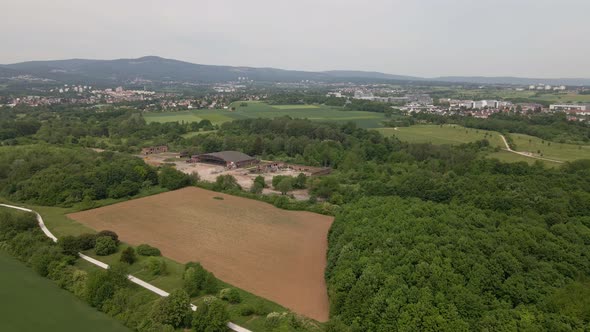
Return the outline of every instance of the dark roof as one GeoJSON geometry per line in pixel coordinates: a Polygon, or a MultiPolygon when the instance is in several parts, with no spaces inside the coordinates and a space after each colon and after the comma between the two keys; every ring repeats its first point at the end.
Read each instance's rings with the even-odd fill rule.
{"type": "Polygon", "coordinates": [[[255,158],[241,152],[237,151],[223,151],[219,152],[202,154],[197,157],[201,158],[205,157],[206,158],[219,159],[228,162],[232,162],[236,163],[238,162],[254,160],[255,158]]]}

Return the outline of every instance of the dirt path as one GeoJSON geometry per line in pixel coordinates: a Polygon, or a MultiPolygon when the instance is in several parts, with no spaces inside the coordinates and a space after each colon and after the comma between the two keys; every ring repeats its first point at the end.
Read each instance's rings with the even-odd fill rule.
{"type": "Polygon", "coordinates": [[[547,158],[539,157],[523,152],[516,151],[511,149],[504,136],[505,135],[499,134],[504,143],[506,148],[503,150],[523,156],[536,159],[553,162],[558,163],[565,163],[562,161],[547,158]]]}

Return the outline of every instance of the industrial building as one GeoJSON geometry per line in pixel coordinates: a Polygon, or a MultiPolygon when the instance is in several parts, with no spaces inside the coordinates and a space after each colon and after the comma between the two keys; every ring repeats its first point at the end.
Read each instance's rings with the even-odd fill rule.
{"type": "Polygon", "coordinates": [[[190,162],[195,162],[208,163],[226,166],[228,168],[239,168],[251,166],[259,163],[259,160],[241,152],[237,151],[220,151],[222,152],[207,153],[205,154],[193,155],[189,161],[190,162]]]}

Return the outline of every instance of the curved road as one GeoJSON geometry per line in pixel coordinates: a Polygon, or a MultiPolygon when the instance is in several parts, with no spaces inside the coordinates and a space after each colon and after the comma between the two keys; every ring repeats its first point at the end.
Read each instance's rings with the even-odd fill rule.
{"type": "Polygon", "coordinates": [[[523,152],[516,151],[511,149],[504,136],[505,135],[499,134],[503,141],[506,147],[504,150],[513,153],[523,156],[536,159],[548,161],[558,163],[565,163],[562,161],[546,158],[534,156],[523,152]]]}
{"type": "MultiPolygon", "coordinates": [[[[50,238],[53,242],[57,242],[58,239],[49,231],[44,222],[40,214],[33,210],[21,207],[10,205],[4,204],[0,204],[0,206],[19,210],[34,213],[36,216],[39,226],[46,236],[50,238]]],[[[128,279],[132,282],[157,294],[164,297],[169,295],[169,293],[134,276],[128,275],[128,279]]],[[[107,264],[93,258],[85,255],[81,253],[77,253],[81,258],[99,267],[104,269],[108,269],[110,267],[107,264]]],[[[238,332],[253,332],[249,330],[233,323],[229,322],[227,325],[229,329],[238,332]]],[[[191,304],[191,310],[196,311],[197,307],[193,304],[191,304]]]]}

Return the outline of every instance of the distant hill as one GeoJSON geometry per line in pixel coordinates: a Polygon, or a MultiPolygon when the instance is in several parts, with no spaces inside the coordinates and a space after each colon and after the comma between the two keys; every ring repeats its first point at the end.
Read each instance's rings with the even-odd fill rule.
{"type": "Polygon", "coordinates": [[[552,79],[534,78],[504,77],[493,77],[471,76],[466,77],[460,76],[447,76],[445,77],[440,77],[432,79],[437,81],[461,83],[486,84],[499,84],[522,85],[547,84],[552,85],[586,86],[590,85],[590,79],[578,78],[556,78],[552,79]]]}
{"type": "Polygon", "coordinates": [[[337,70],[332,71],[326,71],[322,72],[332,77],[343,78],[361,78],[370,79],[389,80],[412,81],[422,81],[426,79],[424,78],[410,76],[388,74],[379,72],[363,71],[355,71],[337,70]]]}
{"type": "Polygon", "coordinates": [[[5,65],[0,65],[0,79],[6,80],[19,75],[26,75],[37,78],[53,80],[64,84],[93,84],[108,85],[152,82],[157,84],[178,83],[211,83],[232,81],[244,76],[255,81],[278,82],[298,82],[304,80],[335,82],[354,81],[400,81],[427,82],[432,81],[483,84],[518,84],[525,85],[539,83],[573,85],[590,85],[590,79],[537,79],[506,77],[455,77],[423,78],[410,76],[396,75],[377,72],[340,70],[319,72],[288,70],[269,68],[240,67],[197,64],[154,56],[148,56],[135,59],[98,60],[78,59],[47,61],[34,61],[5,65]]]}

